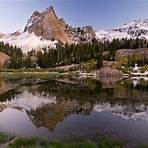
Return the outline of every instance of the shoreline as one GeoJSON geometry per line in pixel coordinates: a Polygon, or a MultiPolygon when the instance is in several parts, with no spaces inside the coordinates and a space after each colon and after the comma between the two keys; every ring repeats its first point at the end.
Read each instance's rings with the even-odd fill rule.
{"type": "MultiPolygon", "coordinates": [[[[5,78],[3,77],[12,79],[27,78],[37,78],[44,79],[61,78],[69,78],[80,79],[87,78],[98,79],[98,77],[96,73],[96,71],[87,72],[79,71],[74,71],[60,72],[56,71],[44,70],[43,69],[39,71],[39,70],[34,69],[30,70],[25,70],[19,69],[21,70],[16,70],[12,69],[14,70],[8,70],[0,71],[0,77],[5,78]]],[[[138,79],[141,78],[148,78],[148,75],[146,75],[141,73],[139,74],[140,73],[135,74],[137,73],[133,73],[125,74],[124,72],[124,76],[123,79],[129,78],[133,78],[137,77],[138,79]]],[[[110,79],[115,78],[119,78],[117,77],[102,77],[105,78],[110,79]]],[[[120,80],[122,80],[121,78],[120,80]]]]}

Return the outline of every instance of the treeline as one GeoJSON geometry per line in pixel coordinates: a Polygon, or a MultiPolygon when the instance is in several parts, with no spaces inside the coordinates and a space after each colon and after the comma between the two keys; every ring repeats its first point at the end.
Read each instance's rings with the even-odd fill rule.
{"type": "Polygon", "coordinates": [[[97,68],[100,68],[102,65],[102,61],[105,60],[115,60],[115,56],[116,50],[121,49],[129,49],[144,48],[148,47],[148,43],[146,40],[142,39],[135,39],[137,40],[131,39],[130,40],[124,39],[121,40],[115,39],[111,42],[107,41],[103,43],[101,41],[100,43],[96,42],[95,42],[91,44],[87,44],[69,45],[71,46],[65,45],[64,47],[60,46],[56,48],[58,49],[51,49],[49,50],[45,49],[44,48],[42,52],[38,52],[36,56],[37,58],[37,63],[39,67],[47,68],[49,67],[60,66],[64,65],[77,64],[84,63],[94,58],[97,63],[97,68]]]}
{"type": "Polygon", "coordinates": [[[23,54],[23,53],[20,48],[9,46],[8,44],[0,43],[0,51],[1,51],[11,56],[11,62],[8,66],[8,68],[14,68],[16,69],[25,67],[26,68],[35,68],[33,67],[49,68],[59,66],[84,63],[92,59],[94,59],[97,63],[97,68],[100,68],[102,65],[102,61],[105,60],[115,60],[115,54],[116,50],[121,49],[129,49],[144,48],[148,47],[148,43],[145,39],[124,39],[118,40],[120,39],[115,39],[111,42],[107,41],[103,42],[98,42],[94,39],[93,43],[85,44],[70,45],[66,44],[65,46],[61,45],[58,45],[56,49],[41,49],[43,50],[37,52],[33,51],[26,53],[28,54],[23,54]]]}

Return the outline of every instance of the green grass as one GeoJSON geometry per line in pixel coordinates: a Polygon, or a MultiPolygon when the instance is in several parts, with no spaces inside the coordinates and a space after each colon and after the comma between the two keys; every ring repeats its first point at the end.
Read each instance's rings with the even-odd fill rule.
{"type": "Polygon", "coordinates": [[[121,148],[123,147],[123,143],[122,143],[116,139],[106,138],[99,139],[95,142],[88,140],[83,140],[83,139],[71,141],[66,142],[62,141],[50,141],[47,139],[28,138],[20,138],[8,135],[0,132],[0,148],[2,143],[3,144],[7,143],[9,145],[6,147],[11,148],[121,148]]]}
{"type": "Polygon", "coordinates": [[[4,143],[11,140],[12,138],[13,140],[13,136],[10,136],[4,133],[0,133],[0,144],[4,143]]]}
{"type": "Polygon", "coordinates": [[[22,148],[20,147],[25,148],[35,148],[36,146],[37,140],[33,138],[29,139],[19,138],[20,139],[16,139],[12,144],[9,144],[9,148],[22,148]]]}
{"type": "Polygon", "coordinates": [[[86,141],[86,140],[74,142],[66,142],[68,143],[64,142],[54,141],[51,142],[47,140],[40,140],[32,138],[33,139],[26,139],[20,138],[18,139],[17,139],[12,143],[9,145],[9,148],[99,148],[97,147],[102,148],[122,148],[122,144],[118,141],[109,139],[104,139],[99,141],[98,144],[91,141],[86,141]]]}
{"type": "Polygon", "coordinates": [[[16,79],[27,78],[36,78],[45,79],[56,78],[60,78],[67,77],[67,74],[65,73],[52,72],[48,72],[44,71],[45,72],[0,72],[0,77],[2,78],[6,78],[14,80],[16,79]]]}
{"type": "Polygon", "coordinates": [[[122,147],[123,144],[119,141],[114,139],[108,138],[104,138],[102,139],[101,139],[98,145],[99,148],[122,148],[123,146],[122,147]]]}

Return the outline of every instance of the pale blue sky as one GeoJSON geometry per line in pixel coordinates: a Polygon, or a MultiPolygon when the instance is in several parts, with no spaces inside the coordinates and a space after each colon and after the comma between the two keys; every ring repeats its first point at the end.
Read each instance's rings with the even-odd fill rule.
{"type": "Polygon", "coordinates": [[[24,25],[25,25],[27,20],[31,15],[33,11],[38,10],[40,11],[45,9],[51,5],[54,6],[56,12],[59,17],[63,17],[66,21],[68,23],[73,26],[76,26],[91,25],[96,29],[104,29],[116,27],[123,24],[123,23],[137,19],[148,19],[148,0],[0,0],[0,32],[6,33],[7,32],[13,32],[19,29],[23,29],[24,25]]]}

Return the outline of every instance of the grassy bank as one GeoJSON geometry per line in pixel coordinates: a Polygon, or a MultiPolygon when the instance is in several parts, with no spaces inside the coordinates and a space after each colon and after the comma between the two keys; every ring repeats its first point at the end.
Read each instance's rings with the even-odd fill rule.
{"type": "Polygon", "coordinates": [[[123,145],[120,141],[113,139],[107,138],[103,138],[95,142],[88,140],[81,140],[65,142],[55,141],[50,141],[46,139],[28,138],[19,138],[2,133],[0,133],[0,147],[13,148],[122,148],[123,146],[123,145]]]}
{"type": "Polygon", "coordinates": [[[21,148],[19,147],[28,148],[28,147],[35,148],[37,147],[42,148],[122,148],[122,144],[120,142],[113,140],[108,139],[104,139],[99,142],[97,143],[99,144],[94,143],[90,141],[86,141],[72,142],[67,143],[55,141],[50,142],[47,140],[28,139],[18,139],[13,142],[13,143],[8,146],[11,148],[21,148]]]}
{"type": "Polygon", "coordinates": [[[6,78],[11,79],[15,79],[30,78],[37,78],[44,79],[55,78],[59,78],[68,77],[68,74],[66,73],[50,72],[45,72],[47,71],[43,72],[19,72],[15,71],[17,72],[0,72],[0,77],[3,78],[3,77],[6,78]]]}
{"type": "MultiPolygon", "coordinates": [[[[54,141],[44,140],[33,138],[29,139],[25,138],[16,138],[7,143],[7,148],[119,148],[130,147],[130,145],[127,146],[126,143],[121,142],[120,140],[108,138],[102,138],[100,139],[96,142],[94,142],[90,140],[84,140],[76,141],[66,142],[54,141]]],[[[138,148],[148,148],[148,145],[137,145],[138,148]]]]}
{"type": "Polygon", "coordinates": [[[104,138],[99,141],[100,142],[95,143],[91,141],[81,140],[82,141],[72,142],[65,142],[55,141],[41,140],[33,138],[29,139],[19,138],[14,140],[8,144],[8,148],[121,148],[123,147],[122,143],[116,140],[111,139],[107,138],[104,138]]]}
{"type": "Polygon", "coordinates": [[[78,77],[78,75],[77,71],[67,71],[69,72],[65,71],[56,71],[49,69],[2,69],[4,70],[0,70],[0,77],[4,78],[13,79],[31,78],[47,79],[56,78],[69,78],[78,77]]]}

